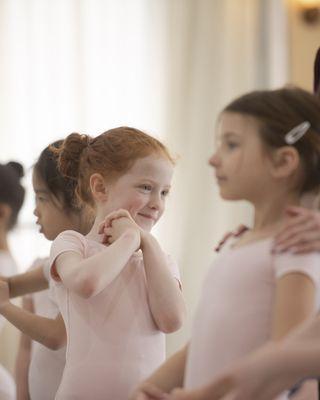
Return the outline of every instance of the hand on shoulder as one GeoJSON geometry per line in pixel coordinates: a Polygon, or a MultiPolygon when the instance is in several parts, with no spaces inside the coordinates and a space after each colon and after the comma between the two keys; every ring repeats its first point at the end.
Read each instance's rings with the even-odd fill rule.
{"type": "Polygon", "coordinates": [[[288,217],[286,222],[281,230],[275,238],[273,252],[282,252],[290,250],[294,253],[298,254],[316,251],[320,251],[320,213],[317,211],[311,210],[301,207],[288,207],[286,211],[288,217]]]}

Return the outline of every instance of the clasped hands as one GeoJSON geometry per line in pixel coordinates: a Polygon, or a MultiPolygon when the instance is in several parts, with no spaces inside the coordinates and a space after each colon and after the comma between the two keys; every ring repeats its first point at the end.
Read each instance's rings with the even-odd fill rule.
{"type": "Polygon", "coordinates": [[[143,231],[136,223],[133,219],[129,211],[124,209],[120,209],[107,215],[101,223],[100,222],[98,233],[103,235],[102,239],[102,243],[108,245],[112,244],[126,232],[131,232],[136,236],[137,242],[137,250],[140,248],[142,239],[143,231]]]}

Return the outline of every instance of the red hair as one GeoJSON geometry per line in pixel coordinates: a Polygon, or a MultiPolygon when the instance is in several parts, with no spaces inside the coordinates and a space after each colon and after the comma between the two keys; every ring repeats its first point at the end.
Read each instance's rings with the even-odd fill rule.
{"type": "Polygon", "coordinates": [[[93,173],[98,173],[107,179],[111,181],[122,175],[128,171],[136,160],[153,154],[157,154],[167,159],[174,165],[174,160],[167,149],[160,141],[137,129],[128,127],[120,127],[109,130],[94,138],[87,135],[83,135],[76,133],[69,134],[63,142],[62,146],[54,150],[58,155],[58,164],[61,174],[77,181],[76,190],[76,194],[80,201],[94,207],[94,203],[90,189],[90,178],[93,173]]]}

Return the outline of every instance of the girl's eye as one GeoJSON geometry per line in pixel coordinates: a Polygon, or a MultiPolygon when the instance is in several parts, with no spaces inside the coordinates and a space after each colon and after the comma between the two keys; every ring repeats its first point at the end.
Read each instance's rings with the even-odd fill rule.
{"type": "Polygon", "coordinates": [[[232,150],[233,149],[237,147],[238,147],[238,143],[232,142],[227,142],[226,144],[228,149],[232,150]]]}
{"type": "Polygon", "coordinates": [[[41,202],[47,201],[46,200],[46,198],[42,196],[36,196],[36,201],[41,202]]]}
{"type": "Polygon", "coordinates": [[[165,197],[169,195],[169,190],[163,190],[165,191],[161,191],[163,192],[161,193],[163,197],[165,197]]]}
{"type": "Polygon", "coordinates": [[[149,185],[141,185],[140,188],[141,189],[145,192],[148,192],[152,190],[152,187],[149,185]]]}

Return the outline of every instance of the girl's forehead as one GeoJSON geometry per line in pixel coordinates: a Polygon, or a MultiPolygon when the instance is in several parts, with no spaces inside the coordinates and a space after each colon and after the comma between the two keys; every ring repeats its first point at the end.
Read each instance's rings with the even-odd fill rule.
{"type": "Polygon", "coordinates": [[[32,175],[32,183],[34,188],[46,188],[47,186],[36,170],[33,170],[32,175]]]}
{"type": "Polygon", "coordinates": [[[218,120],[216,132],[215,136],[215,140],[220,140],[225,137],[231,137],[248,138],[252,136],[258,136],[260,128],[259,122],[254,116],[233,112],[228,111],[221,114],[218,120]]]}
{"type": "Polygon", "coordinates": [[[163,157],[159,156],[152,155],[143,158],[137,159],[129,170],[128,175],[157,175],[159,174],[164,175],[164,174],[168,175],[172,175],[173,171],[173,166],[171,162],[167,159],[163,157]]]}

